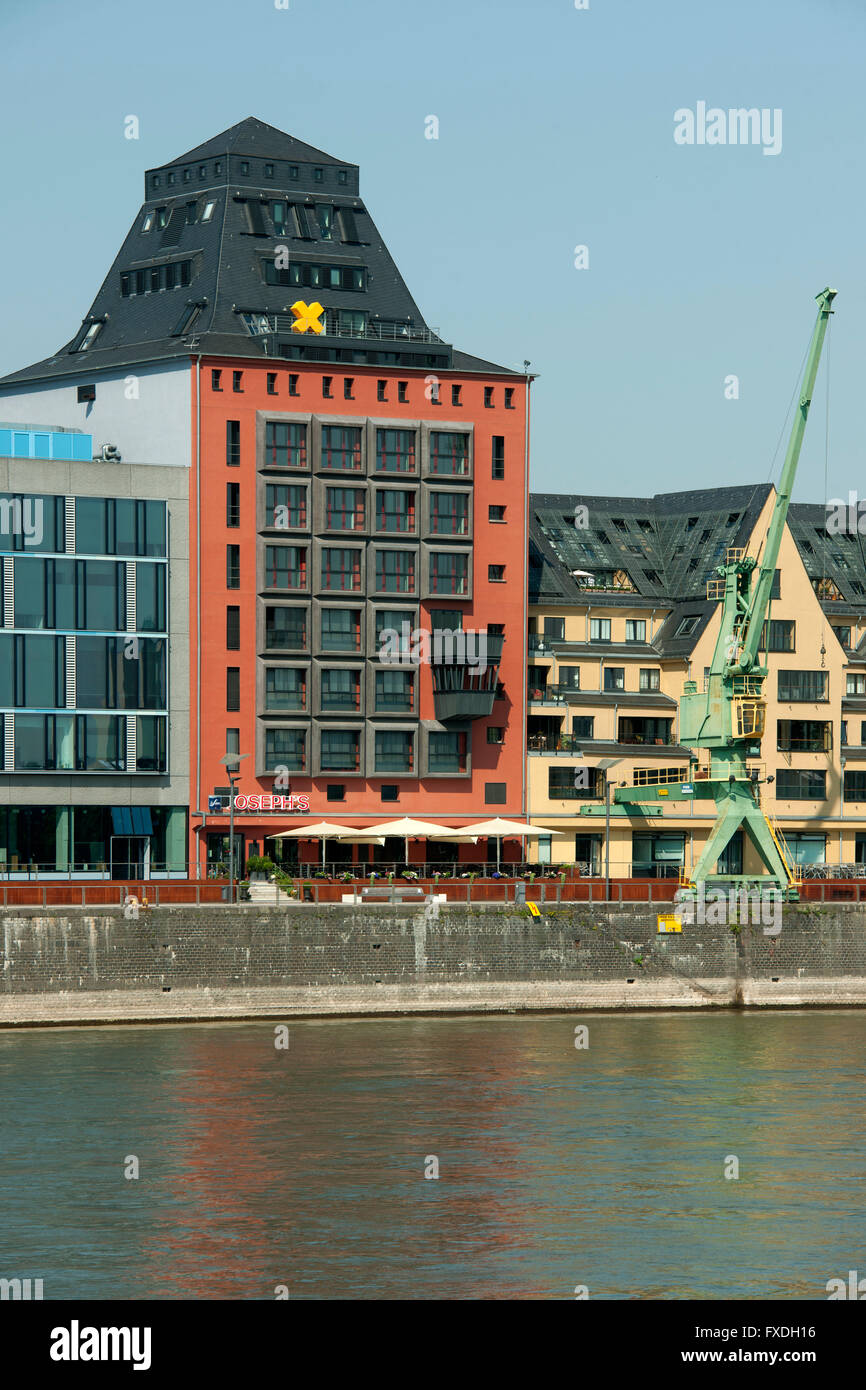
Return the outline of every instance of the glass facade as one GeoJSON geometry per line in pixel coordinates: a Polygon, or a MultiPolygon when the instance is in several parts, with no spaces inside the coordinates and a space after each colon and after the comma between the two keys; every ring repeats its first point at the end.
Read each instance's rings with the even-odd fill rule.
{"type": "Polygon", "coordinates": [[[165,501],[88,497],[26,497],[0,494],[0,550],[3,554],[4,600],[0,610],[0,711],[3,721],[0,772],[163,773],[167,770],[168,663],[167,642],[167,514],[165,501]]]}

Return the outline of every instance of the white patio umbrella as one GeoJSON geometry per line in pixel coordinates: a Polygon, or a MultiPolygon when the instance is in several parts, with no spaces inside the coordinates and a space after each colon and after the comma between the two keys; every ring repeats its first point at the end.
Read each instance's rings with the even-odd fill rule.
{"type": "Polygon", "coordinates": [[[368,826],[365,831],[356,832],[372,838],[387,836],[404,837],[405,861],[408,865],[408,843],[410,839],[427,838],[437,838],[441,835],[447,833],[447,828],[437,824],[421,821],[408,817],[404,817],[397,820],[368,826]]]}
{"type": "Polygon", "coordinates": [[[326,843],[328,839],[337,839],[352,842],[366,843],[370,841],[369,832],[360,831],[356,832],[349,827],[323,821],[318,823],[307,825],[276,833],[267,837],[275,839],[295,838],[300,839],[322,839],[322,862],[324,866],[326,859],[326,843]]]}
{"type": "MultiPolygon", "coordinates": [[[[496,817],[490,820],[466,826],[453,833],[453,838],[469,834],[480,837],[495,837],[497,842],[497,871],[499,871],[501,856],[501,839],[506,838],[519,838],[523,840],[529,837],[537,837],[541,835],[563,836],[565,832],[496,817]]],[[[452,838],[452,833],[446,832],[434,838],[452,838]]]]}

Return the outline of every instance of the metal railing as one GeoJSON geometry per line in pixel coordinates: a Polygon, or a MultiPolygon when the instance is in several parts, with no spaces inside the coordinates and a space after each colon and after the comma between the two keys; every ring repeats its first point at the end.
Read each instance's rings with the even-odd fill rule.
{"type": "MultiPolygon", "coordinates": [[[[438,329],[393,321],[373,320],[353,324],[337,312],[326,310],[323,317],[325,336],[344,337],[394,342],[416,342],[432,344],[443,344],[438,329]]],[[[308,336],[293,333],[293,326],[296,321],[293,315],[279,314],[261,315],[261,319],[267,318],[271,332],[281,335],[285,334],[296,340],[308,336]]]]}
{"type": "Polygon", "coordinates": [[[528,735],[527,745],[529,752],[537,752],[574,753],[580,751],[585,739],[578,736],[565,734],[558,736],[542,734],[528,735]]]}

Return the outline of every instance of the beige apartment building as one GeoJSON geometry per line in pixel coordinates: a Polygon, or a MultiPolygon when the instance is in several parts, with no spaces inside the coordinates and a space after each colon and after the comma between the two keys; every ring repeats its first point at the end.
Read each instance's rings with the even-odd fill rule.
{"type": "MultiPolygon", "coordinates": [[[[713,803],[694,799],[618,806],[613,789],[670,774],[671,783],[699,779],[709,754],[680,744],[678,703],[685,681],[703,682],[718,634],[721,604],[706,600],[706,584],[729,546],[743,546],[758,556],[777,495],[770,484],[640,498],[532,495],[530,499],[527,771],[528,820],[560,835],[540,836],[535,847],[539,862],[583,864],[592,873],[605,873],[605,782],[611,799],[609,863],[611,877],[668,877],[696,863],[714,821],[713,803]]],[[[792,855],[801,865],[866,864],[866,565],[859,535],[827,535],[824,507],[793,504],[789,511],[764,638],[769,643],[766,729],[750,763],[758,772],[761,805],[783,833],[792,855]]],[[[761,872],[753,847],[735,836],[718,872],[761,872]]]]}

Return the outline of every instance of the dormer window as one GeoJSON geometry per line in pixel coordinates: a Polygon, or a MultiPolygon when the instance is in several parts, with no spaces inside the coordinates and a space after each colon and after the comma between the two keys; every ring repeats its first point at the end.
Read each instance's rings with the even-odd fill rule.
{"type": "Polygon", "coordinates": [[[345,170],[339,170],[337,176],[338,183],[342,185],[346,184],[348,180],[348,172],[345,170]]]}
{"type": "Polygon", "coordinates": [[[191,180],[191,170],[186,168],[183,172],[183,181],[186,183],[191,180]]]}
{"type": "Polygon", "coordinates": [[[167,224],[168,218],[166,206],[156,209],[156,219],[158,228],[164,228],[167,224]]]}
{"type": "Polygon", "coordinates": [[[331,239],[333,235],[333,218],[334,210],[332,206],[323,204],[318,204],[316,208],[320,235],[322,239],[331,239]]]}
{"type": "Polygon", "coordinates": [[[250,168],[249,161],[241,161],[240,170],[241,174],[245,176],[249,176],[250,168]]]}
{"type": "Polygon", "coordinates": [[[206,177],[206,165],[199,165],[198,174],[200,181],[206,177]]]}
{"type": "Polygon", "coordinates": [[[222,174],[222,165],[221,161],[216,161],[214,165],[214,174],[218,176],[222,174]]]}
{"type": "Polygon", "coordinates": [[[314,167],[313,173],[315,183],[323,183],[324,173],[323,168],[319,167],[314,167]]]}
{"type": "Polygon", "coordinates": [[[265,177],[270,178],[274,177],[274,165],[271,163],[266,163],[264,167],[264,173],[265,177]]]}
{"type": "Polygon", "coordinates": [[[160,187],[161,180],[159,175],[154,175],[152,181],[152,187],[156,188],[160,187]]]}
{"type": "Polygon", "coordinates": [[[169,186],[174,185],[176,181],[176,177],[173,172],[169,172],[167,176],[167,183],[169,186]]]}
{"type": "Polygon", "coordinates": [[[289,165],[288,175],[291,180],[297,180],[299,176],[299,165],[289,165]]]}

